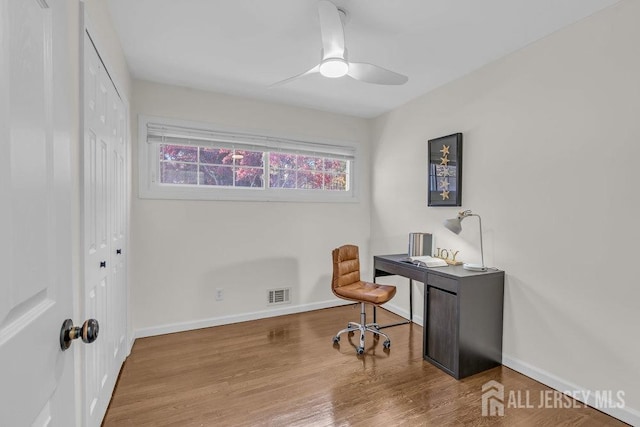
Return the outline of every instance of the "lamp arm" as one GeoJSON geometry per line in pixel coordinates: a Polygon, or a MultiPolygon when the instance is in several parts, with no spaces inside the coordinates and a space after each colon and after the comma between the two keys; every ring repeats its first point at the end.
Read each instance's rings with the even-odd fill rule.
{"type": "Polygon", "coordinates": [[[485,265],[484,262],[483,241],[483,235],[482,228],[481,219],[480,215],[472,213],[472,211],[470,210],[465,210],[467,211],[463,211],[459,212],[459,218],[463,219],[463,218],[471,216],[475,216],[478,217],[479,221],[480,238],[481,256],[481,264],[484,269],[485,265]]]}
{"type": "Polygon", "coordinates": [[[485,265],[484,261],[483,242],[483,234],[482,229],[481,218],[479,215],[475,215],[477,216],[479,220],[480,234],[480,238],[481,254],[481,258],[482,266],[484,269],[485,265]]]}

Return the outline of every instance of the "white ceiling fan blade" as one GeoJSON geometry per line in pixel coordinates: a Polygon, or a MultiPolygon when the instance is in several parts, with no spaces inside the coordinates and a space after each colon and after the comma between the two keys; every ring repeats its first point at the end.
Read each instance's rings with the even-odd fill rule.
{"type": "Polygon", "coordinates": [[[319,72],[319,65],[315,66],[309,70],[302,73],[294,76],[275,83],[270,85],[269,88],[271,88],[279,86],[287,83],[294,80],[310,74],[317,73],[319,72]]]}
{"type": "Polygon", "coordinates": [[[318,9],[321,31],[323,50],[323,59],[330,58],[344,58],[345,43],[344,40],[344,30],[337,7],[329,1],[325,0],[321,0],[318,4],[318,9]]]}
{"type": "Polygon", "coordinates": [[[369,63],[365,63],[349,62],[348,75],[353,78],[364,82],[385,85],[402,85],[408,81],[408,77],[369,63]]]}

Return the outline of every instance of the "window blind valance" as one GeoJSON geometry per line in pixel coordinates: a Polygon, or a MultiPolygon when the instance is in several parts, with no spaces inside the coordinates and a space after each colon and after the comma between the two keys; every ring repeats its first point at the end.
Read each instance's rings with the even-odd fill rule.
{"type": "Polygon", "coordinates": [[[302,154],[311,156],[326,157],[353,161],[355,157],[355,149],[352,147],[335,145],[291,139],[253,134],[249,133],[204,129],[156,123],[147,123],[147,143],[195,146],[212,146],[229,149],[255,151],[272,151],[282,153],[302,154]]]}

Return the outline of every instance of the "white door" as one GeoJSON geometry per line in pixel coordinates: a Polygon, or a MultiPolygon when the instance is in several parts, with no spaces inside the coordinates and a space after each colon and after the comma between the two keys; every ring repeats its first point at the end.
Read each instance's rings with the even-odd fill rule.
{"type": "Polygon", "coordinates": [[[65,318],[72,318],[72,227],[71,136],[74,132],[70,101],[73,92],[70,80],[68,3],[64,0],[0,0],[0,296],[0,426],[60,425],[69,426],[75,425],[73,350],[62,351],[59,342],[60,329],[65,318]]]}
{"type": "Polygon", "coordinates": [[[127,240],[128,199],[127,162],[128,142],[127,133],[128,111],[112,85],[111,98],[112,122],[110,127],[112,134],[109,181],[111,206],[109,213],[111,245],[110,258],[110,272],[112,279],[113,292],[109,304],[113,328],[109,337],[111,344],[112,369],[117,377],[127,354],[127,292],[126,280],[127,240]]]}
{"type": "Polygon", "coordinates": [[[100,340],[95,345],[83,349],[85,366],[85,424],[90,427],[100,425],[109,403],[118,375],[126,354],[126,277],[125,273],[126,197],[126,110],[89,36],[84,34],[84,109],[83,178],[83,226],[84,304],[86,317],[96,319],[101,323],[100,340]]]}

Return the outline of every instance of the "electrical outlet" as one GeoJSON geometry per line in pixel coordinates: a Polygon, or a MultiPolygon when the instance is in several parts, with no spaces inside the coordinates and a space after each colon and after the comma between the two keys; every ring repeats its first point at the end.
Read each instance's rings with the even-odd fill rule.
{"type": "Polygon", "coordinates": [[[217,288],[215,292],[215,298],[217,301],[221,301],[224,299],[224,295],[223,290],[222,288],[217,288]]]}

